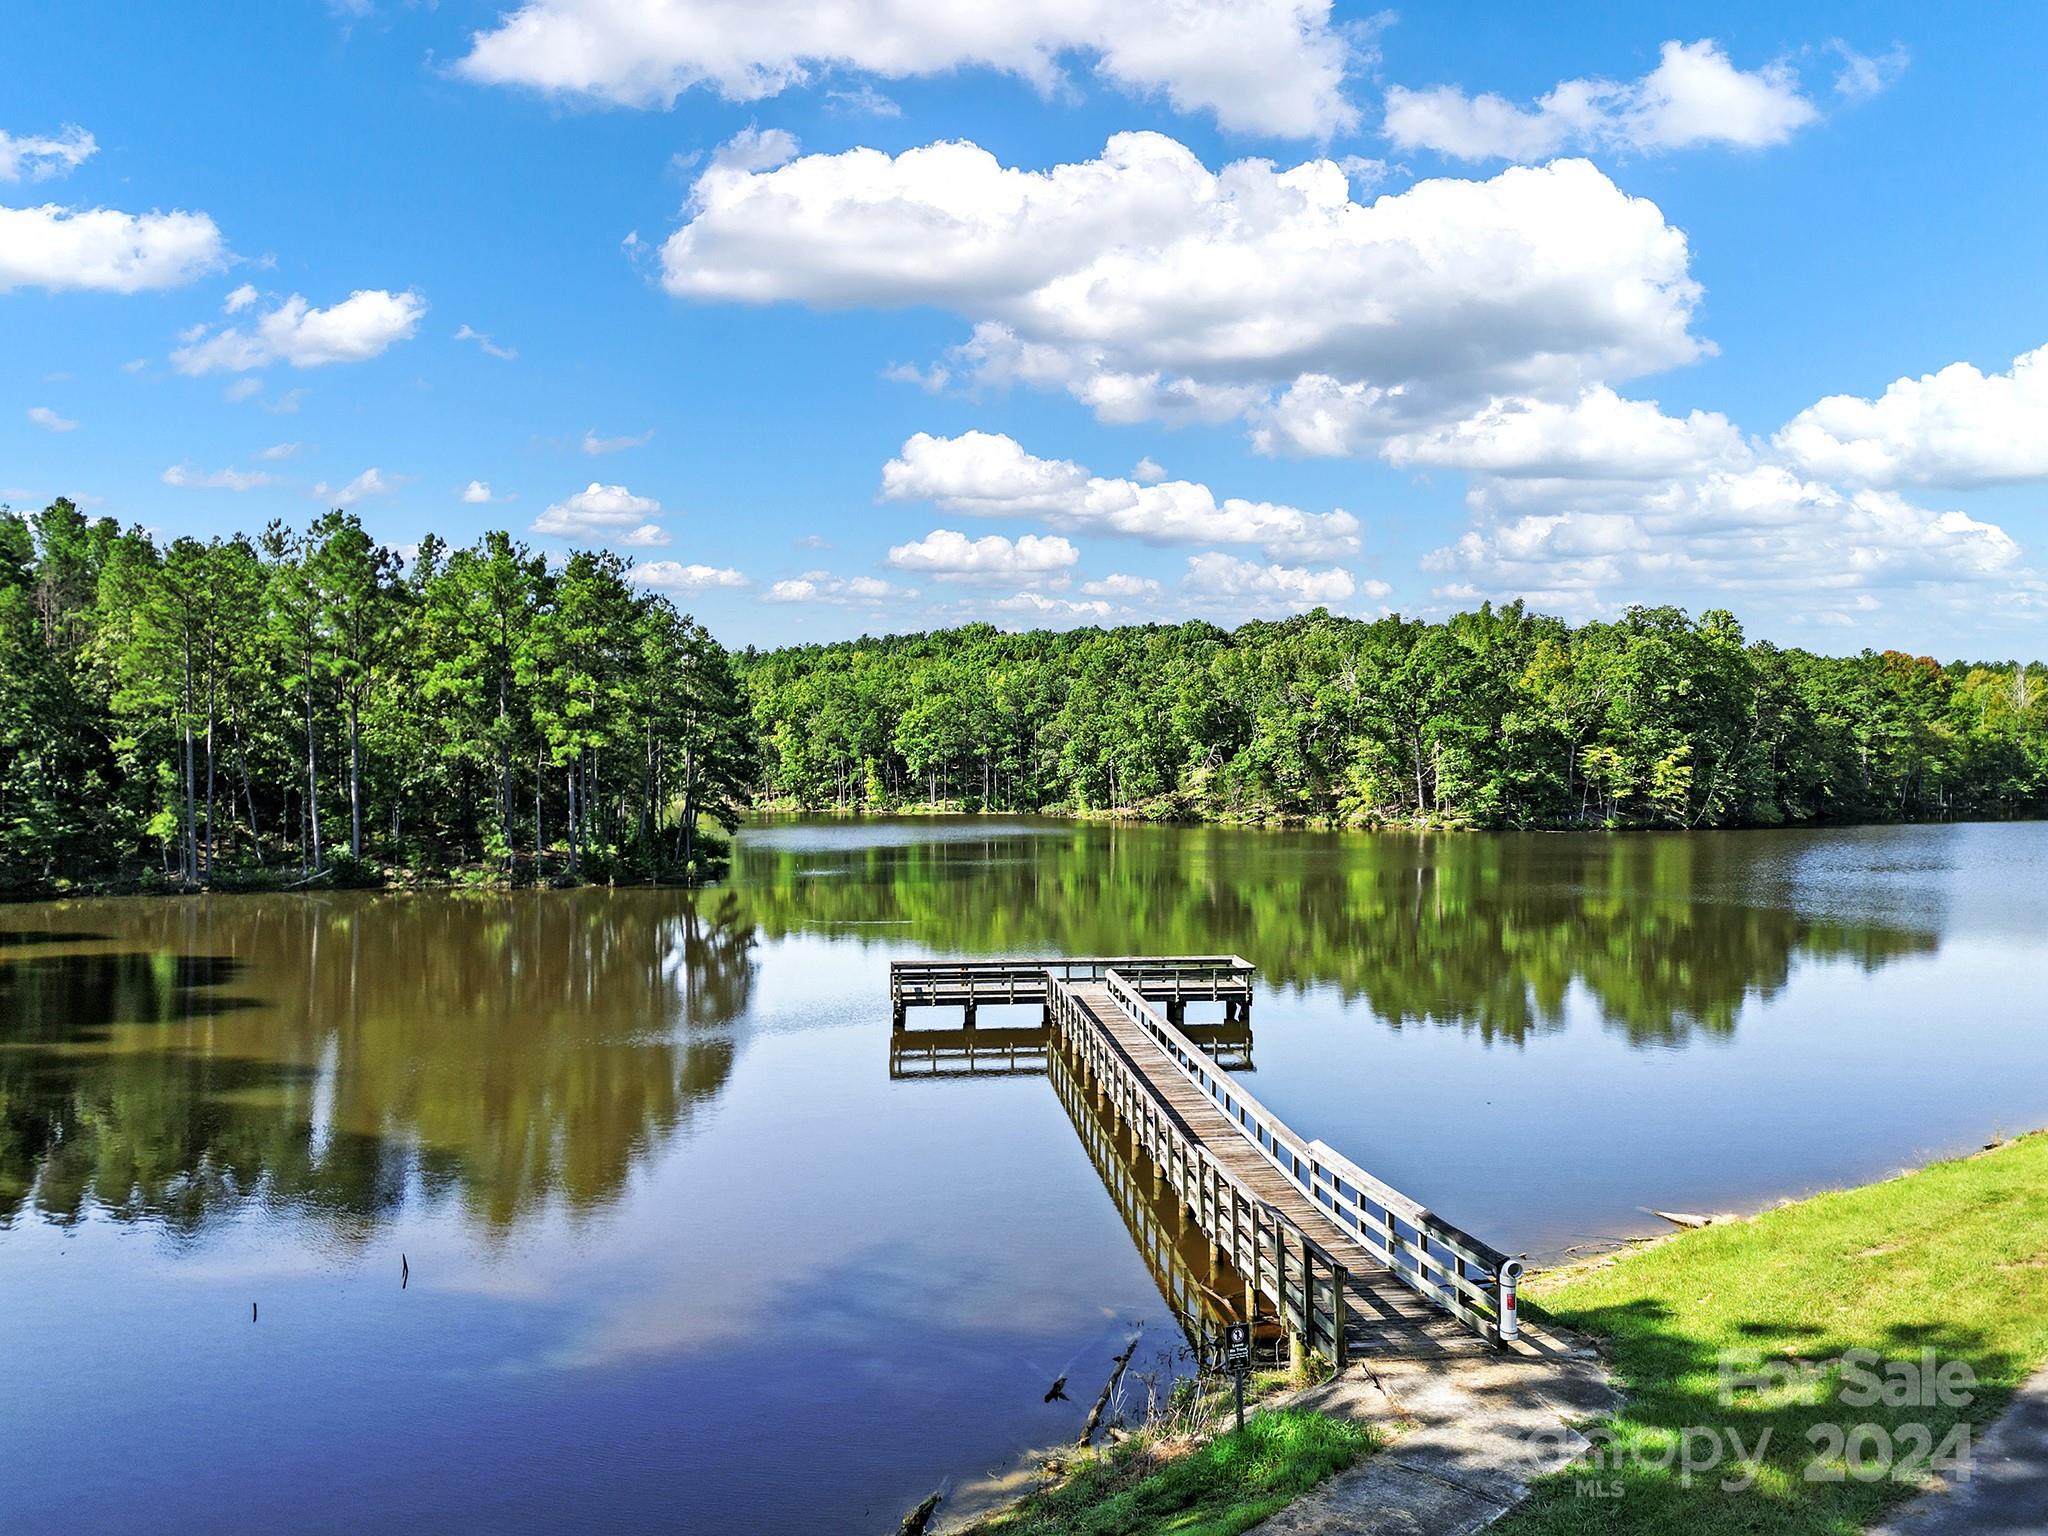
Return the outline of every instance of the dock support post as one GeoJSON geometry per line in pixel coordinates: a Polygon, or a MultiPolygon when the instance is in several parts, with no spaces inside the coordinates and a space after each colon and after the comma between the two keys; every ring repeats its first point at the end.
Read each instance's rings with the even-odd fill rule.
{"type": "Polygon", "coordinates": [[[900,1001],[892,1008],[892,1032],[902,1032],[906,1026],[906,1008],[900,1001]]]}
{"type": "Polygon", "coordinates": [[[1291,1380],[1298,1384],[1307,1377],[1307,1352],[1301,1333],[1289,1326],[1288,1333],[1289,1359],[1289,1373],[1291,1380]]]}
{"type": "Polygon", "coordinates": [[[976,1028],[976,1019],[977,1007],[972,1001],[964,1004],[963,1013],[964,1020],[963,1027],[968,1030],[976,1028]]]}

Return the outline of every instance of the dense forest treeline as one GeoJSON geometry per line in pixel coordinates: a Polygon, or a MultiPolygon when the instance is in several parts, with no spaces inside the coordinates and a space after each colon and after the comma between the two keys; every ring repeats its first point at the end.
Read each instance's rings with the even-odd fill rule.
{"type": "Polygon", "coordinates": [[[2048,810],[2048,669],[2037,663],[1947,663],[1891,651],[1833,658],[1746,640],[1733,615],[1646,608],[1577,628],[1509,604],[1434,622],[1310,615],[1223,630],[1208,623],[1009,634],[984,626],[729,656],[701,625],[632,583],[619,556],[582,550],[555,564],[500,532],[458,549],[431,535],[405,563],[340,510],[297,532],[274,523],[257,537],[161,542],[59,500],[30,520],[0,508],[0,888],[111,878],[189,886],[406,873],[499,879],[691,876],[710,867],[706,814],[726,821],[755,800],[809,809],[888,810],[921,806],[1356,825],[1703,827],[1849,819],[2030,815],[2048,810]]]}
{"type": "Polygon", "coordinates": [[[746,708],[730,658],[705,629],[659,596],[634,589],[618,555],[578,551],[556,566],[499,532],[459,549],[430,536],[407,563],[371,538],[352,514],[335,510],[298,533],[273,522],[259,538],[159,541],[58,500],[31,521],[0,507],[0,887],[109,876],[188,886],[299,878],[374,879],[383,867],[506,878],[692,875],[711,855],[698,823],[745,801],[757,776],[746,708]]]}
{"type": "Polygon", "coordinates": [[[806,808],[877,809],[929,804],[1226,819],[1523,827],[1759,825],[1835,819],[2034,815],[2048,808],[2048,669],[2037,663],[1943,663],[1890,650],[1834,658],[1747,640],[1732,614],[1638,607],[1616,621],[1571,626],[1512,604],[1430,622],[1397,617],[1362,622],[1322,612],[1225,631],[1207,623],[1011,634],[980,626],[742,656],[769,800],[806,808]]]}

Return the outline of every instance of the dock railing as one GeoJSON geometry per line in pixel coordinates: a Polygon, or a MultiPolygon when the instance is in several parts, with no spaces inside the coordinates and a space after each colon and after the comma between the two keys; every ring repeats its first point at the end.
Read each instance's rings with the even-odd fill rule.
{"type": "Polygon", "coordinates": [[[908,1007],[959,1006],[971,1012],[979,1007],[1048,1002],[1051,982],[1100,982],[1112,974],[1121,974],[1146,997],[1171,1004],[1178,1013],[1181,1004],[1192,1001],[1224,1001],[1235,1011],[1249,1008],[1256,968],[1236,954],[1174,957],[1091,957],[973,961],[892,961],[889,976],[893,1024],[902,1029],[908,1007]]]}
{"type": "Polygon", "coordinates": [[[1048,989],[1052,1016],[1091,1079],[1099,1085],[1163,1181],[1179,1194],[1204,1232],[1254,1294],[1265,1299],[1292,1335],[1339,1367],[1347,1361],[1346,1266],[1293,1221],[1238,1180],[1206,1148],[1197,1134],[1105,1031],[1089,1026],[1087,1011],[1063,978],[1051,978],[1048,989]]]}
{"type": "Polygon", "coordinates": [[[1171,1059],[1180,1072],[1238,1127],[1289,1181],[1330,1214],[1332,1219],[1406,1284],[1445,1309],[1490,1342],[1505,1344],[1518,1336],[1517,1288],[1524,1263],[1487,1245],[1370,1174],[1325,1143],[1303,1139],[1218,1066],[1122,975],[1112,970],[1103,980],[1117,1006],[1171,1059]]]}

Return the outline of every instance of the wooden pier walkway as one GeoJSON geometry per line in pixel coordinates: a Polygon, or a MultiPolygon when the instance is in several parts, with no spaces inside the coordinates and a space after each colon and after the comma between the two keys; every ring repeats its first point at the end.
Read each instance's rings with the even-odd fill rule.
{"type": "Polygon", "coordinates": [[[1514,1292],[1522,1263],[1479,1241],[1380,1181],[1320,1141],[1307,1141],[1270,1113],[1193,1038],[1203,1030],[1185,1027],[1185,1005],[1194,999],[1224,1002],[1227,1023],[1243,1027],[1250,1019],[1252,966],[1236,956],[1175,958],[957,964],[898,963],[891,968],[893,1019],[900,1032],[908,1006],[961,1006],[970,1022],[978,1005],[1038,1002],[1098,1113],[1118,1126],[1159,1194],[1172,1190],[1181,1219],[1197,1227],[1206,1241],[1212,1278],[1227,1268],[1243,1287],[1245,1316],[1271,1320],[1298,1349],[1314,1350],[1341,1367],[1351,1357],[1424,1358],[1485,1353],[1517,1336],[1514,1292]]]}

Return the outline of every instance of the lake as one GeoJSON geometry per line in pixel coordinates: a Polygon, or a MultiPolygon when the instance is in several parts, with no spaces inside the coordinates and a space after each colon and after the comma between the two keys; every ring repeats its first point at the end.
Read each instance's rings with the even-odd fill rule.
{"type": "Polygon", "coordinates": [[[886,964],[920,956],[1238,952],[1260,967],[1246,1082],[1273,1110],[1492,1243],[1540,1259],[1659,1228],[1647,1208],[1722,1211],[1869,1178],[2048,1122],[2042,934],[2048,933],[2048,826],[2029,824],[1657,835],[1355,835],[958,819],[770,823],[744,832],[721,889],[148,898],[0,905],[0,1527],[90,1529],[884,1531],[940,1481],[969,1492],[1032,1446],[1070,1438],[1131,1329],[1145,1330],[1137,1396],[1174,1367],[1177,1270],[1054,1058],[892,1052],[886,964]],[[1071,1402],[1042,1401],[1054,1377],[1071,1373],[1071,1402]]]}

